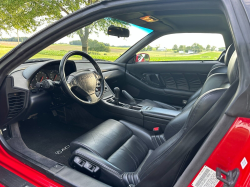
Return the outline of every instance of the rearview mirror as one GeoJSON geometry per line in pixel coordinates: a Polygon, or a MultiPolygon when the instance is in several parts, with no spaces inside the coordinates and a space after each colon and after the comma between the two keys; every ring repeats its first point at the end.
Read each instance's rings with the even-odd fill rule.
{"type": "Polygon", "coordinates": [[[136,59],[135,62],[149,62],[150,61],[150,57],[149,54],[145,53],[140,53],[136,55],[136,59]]]}
{"type": "Polygon", "coordinates": [[[121,37],[129,37],[130,33],[128,29],[114,26],[115,25],[111,25],[108,29],[108,35],[117,36],[118,38],[121,37]]]}

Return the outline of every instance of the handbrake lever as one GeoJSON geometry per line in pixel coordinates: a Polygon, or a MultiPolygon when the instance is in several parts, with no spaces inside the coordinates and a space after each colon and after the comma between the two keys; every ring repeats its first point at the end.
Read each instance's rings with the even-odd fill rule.
{"type": "Polygon", "coordinates": [[[122,93],[127,100],[129,101],[128,104],[133,106],[137,105],[137,104],[135,100],[129,93],[124,90],[122,90],[122,93]]]}

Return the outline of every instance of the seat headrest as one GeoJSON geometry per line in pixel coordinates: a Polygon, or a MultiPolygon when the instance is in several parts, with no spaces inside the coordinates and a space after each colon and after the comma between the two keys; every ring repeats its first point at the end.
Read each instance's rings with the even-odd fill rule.
{"type": "Polygon", "coordinates": [[[227,49],[225,54],[224,61],[225,65],[227,66],[228,65],[232,55],[234,52],[235,51],[234,44],[231,44],[227,49]]]}
{"type": "Polygon", "coordinates": [[[237,58],[237,54],[235,50],[234,53],[233,53],[231,58],[230,59],[228,66],[228,70],[227,73],[230,84],[232,84],[237,78],[238,80],[239,74],[238,63],[237,58]]]}

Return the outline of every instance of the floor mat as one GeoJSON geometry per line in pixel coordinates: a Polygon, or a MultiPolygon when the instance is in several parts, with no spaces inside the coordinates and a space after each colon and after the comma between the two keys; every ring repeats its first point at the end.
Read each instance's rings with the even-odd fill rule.
{"type": "Polygon", "coordinates": [[[53,120],[43,119],[37,120],[26,120],[25,124],[21,124],[20,129],[23,140],[28,147],[33,150],[53,160],[63,164],[68,165],[68,159],[71,157],[69,145],[73,140],[87,132],[87,130],[81,127],[70,125],[66,125],[57,121],[53,120]]]}

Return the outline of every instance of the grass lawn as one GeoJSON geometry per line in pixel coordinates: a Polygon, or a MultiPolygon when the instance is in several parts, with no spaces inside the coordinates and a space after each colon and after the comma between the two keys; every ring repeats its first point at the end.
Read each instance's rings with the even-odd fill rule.
{"type": "MultiPolygon", "coordinates": [[[[156,51],[146,51],[150,56],[150,61],[172,61],[193,60],[216,60],[220,56],[221,52],[203,52],[196,54],[182,54],[170,52],[156,51]]],[[[37,58],[43,58],[62,59],[62,58],[68,51],[77,50],[81,50],[81,46],[72,45],[66,44],[53,44],[32,57],[32,59],[37,58]]],[[[111,51],[109,52],[98,52],[90,51],[89,54],[95,59],[101,59],[110,61],[114,61],[125,52],[128,48],[118,47],[110,47],[111,51]]],[[[17,42],[0,42],[0,58],[3,56],[17,45],[17,42]]],[[[74,56],[69,59],[75,60],[79,60],[82,58],[78,56],[74,56]]]]}

